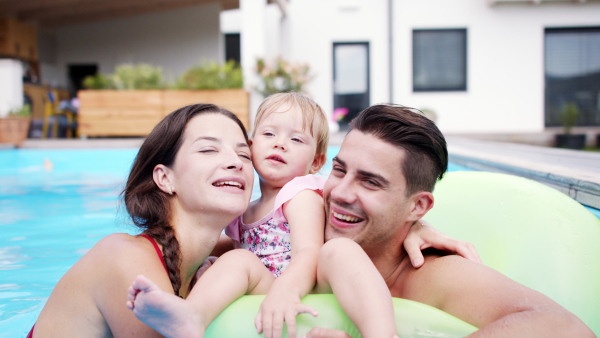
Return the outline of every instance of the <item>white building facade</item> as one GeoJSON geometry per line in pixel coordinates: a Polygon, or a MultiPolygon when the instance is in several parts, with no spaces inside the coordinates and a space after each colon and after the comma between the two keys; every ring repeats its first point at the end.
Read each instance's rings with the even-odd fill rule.
{"type": "Polygon", "coordinates": [[[221,31],[233,32],[240,26],[242,45],[242,63],[246,71],[248,85],[254,80],[252,70],[256,57],[274,58],[280,56],[291,61],[309,63],[315,77],[308,87],[308,93],[330,113],[348,103],[370,104],[390,102],[432,111],[436,114],[438,126],[446,133],[539,133],[550,127],[559,126],[558,111],[562,104],[574,102],[581,107],[579,125],[600,127],[600,43],[600,2],[562,1],[384,0],[296,0],[267,5],[263,1],[241,0],[239,10],[222,13],[221,31]],[[250,20],[254,27],[248,34],[245,30],[250,20]],[[360,94],[368,97],[366,102],[356,98],[360,94]],[[263,19],[254,21],[258,12],[263,19]]]}
{"type": "Polygon", "coordinates": [[[559,126],[558,111],[564,103],[575,102],[581,110],[579,124],[600,132],[600,1],[494,0],[238,0],[238,9],[227,11],[217,2],[166,11],[61,26],[56,28],[39,30],[40,75],[43,81],[70,88],[73,69],[94,64],[99,72],[111,73],[119,63],[149,63],[161,66],[172,80],[202,60],[225,62],[225,33],[239,33],[241,58],[246,88],[252,95],[251,111],[255,112],[262,98],[254,89],[258,82],[255,67],[257,57],[272,60],[279,56],[289,61],[309,64],[314,77],[306,90],[331,116],[336,109],[347,109],[349,115],[340,122],[343,129],[353,115],[368,105],[391,102],[434,112],[440,129],[446,133],[492,134],[509,133],[540,133],[559,126]]]}

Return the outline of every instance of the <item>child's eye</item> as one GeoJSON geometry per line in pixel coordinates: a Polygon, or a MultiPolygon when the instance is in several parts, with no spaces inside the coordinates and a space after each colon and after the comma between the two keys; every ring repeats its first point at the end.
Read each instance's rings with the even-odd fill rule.
{"type": "Polygon", "coordinates": [[[216,152],[216,150],[214,149],[205,149],[198,151],[201,153],[207,153],[216,152]]]}
{"type": "Polygon", "coordinates": [[[268,136],[274,136],[274,134],[270,132],[264,132],[263,135],[268,136]]]}
{"type": "Polygon", "coordinates": [[[292,141],[301,143],[304,141],[298,138],[292,138],[292,141]]]}

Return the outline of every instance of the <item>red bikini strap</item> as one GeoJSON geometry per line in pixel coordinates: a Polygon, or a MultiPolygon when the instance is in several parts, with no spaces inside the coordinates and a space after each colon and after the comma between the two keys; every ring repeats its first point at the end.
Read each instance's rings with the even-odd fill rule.
{"type": "Polygon", "coordinates": [[[157,254],[161,261],[165,270],[166,271],[168,272],[166,264],[164,260],[163,255],[160,249],[154,239],[147,235],[142,234],[138,236],[140,236],[145,238],[151,242],[155,249],[157,253],[157,254]]]}

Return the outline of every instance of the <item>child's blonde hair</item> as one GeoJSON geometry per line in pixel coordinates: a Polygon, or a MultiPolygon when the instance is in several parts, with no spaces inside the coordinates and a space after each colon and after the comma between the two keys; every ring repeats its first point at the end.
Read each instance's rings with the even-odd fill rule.
{"type": "Polygon", "coordinates": [[[260,105],[254,122],[251,138],[253,138],[258,125],[265,118],[283,105],[287,104],[291,107],[295,106],[299,107],[303,115],[303,130],[309,130],[311,134],[317,141],[316,153],[326,155],[329,141],[329,128],[326,116],[323,110],[314,100],[303,94],[295,92],[288,92],[284,93],[279,93],[268,96],[260,105]]]}

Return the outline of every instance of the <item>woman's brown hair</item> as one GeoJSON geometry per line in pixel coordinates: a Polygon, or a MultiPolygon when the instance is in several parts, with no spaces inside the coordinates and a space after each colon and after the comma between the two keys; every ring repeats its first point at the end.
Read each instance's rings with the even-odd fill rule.
{"type": "Polygon", "coordinates": [[[194,104],[175,110],[158,123],[148,136],[142,145],[134,161],[124,190],[122,194],[127,211],[134,224],[141,229],[143,233],[151,237],[162,246],[163,256],[174,292],[178,296],[181,285],[180,268],[181,263],[179,244],[174,230],[170,223],[171,215],[169,195],[158,188],[153,178],[154,167],[160,163],[170,168],[173,164],[177,153],[183,141],[183,135],[188,122],[197,115],[210,113],[223,115],[231,119],[238,124],[247,142],[248,140],[247,132],[241,121],[231,112],[212,104],[194,104]]]}

